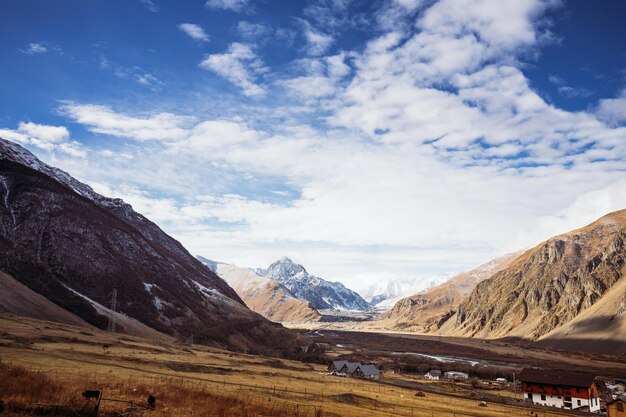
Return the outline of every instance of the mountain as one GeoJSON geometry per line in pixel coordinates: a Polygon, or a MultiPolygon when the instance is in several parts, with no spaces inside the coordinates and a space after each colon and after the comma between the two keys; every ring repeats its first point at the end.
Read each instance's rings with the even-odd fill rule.
{"type": "Polygon", "coordinates": [[[436,286],[450,279],[450,275],[443,274],[438,276],[425,279],[408,278],[392,279],[386,279],[370,285],[359,291],[363,298],[371,304],[376,310],[383,311],[391,309],[399,300],[424,291],[436,286]]]}
{"type": "Polygon", "coordinates": [[[609,342],[618,349],[618,353],[626,353],[626,334],[623,330],[626,317],[626,296],[624,278],[626,271],[626,210],[621,210],[607,215],[587,226],[550,239],[527,251],[512,262],[508,266],[477,285],[470,295],[459,306],[457,312],[441,327],[445,334],[494,338],[501,337],[516,337],[533,340],[541,339],[544,344],[556,343],[565,340],[578,340],[580,348],[588,341],[586,349],[594,345],[606,350],[609,342]]]}
{"type": "Polygon", "coordinates": [[[292,294],[299,299],[309,301],[312,307],[319,310],[328,309],[350,310],[357,311],[366,311],[370,309],[369,303],[362,298],[359,294],[347,288],[342,283],[327,281],[323,279],[309,274],[303,266],[294,262],[287,257],[283,257],[270,265],[267,269],[257,269],[257,274],[263,277],[269,278],[278,282],[292,294]]]}
{"type": "Polygon", "coordinates": [[[488,278],[495,273],[507,267],[522,252],[516,252],[496,258],[469,271],[463,272],[441,284],[415,295],[399,300],[382,320],[389,327],[393,327],[426,331],[444,317],[459,306],[463,299],[468,296],[478,283],[488,278]]]}
{"type": "Polygon", "coordinates": [[[306,301],[300,300],[293,295],[281,284],[277,281],[266,277],[261,277],[251,270],[233,265],[217,262],[198,256],[200,260],[228,283],[237,293],[249,308],[270,320],[277,322],[311,322],[320,321],[321,315],[306,301]]]}
{"type": "MultiPolygon", "coordinates": [[[[182,338],[194,335],[194,341],[245,351],[275,352],[300,346],[303,340],[279,325],[270,322],[247,308],[234,290],[213,272],[187,252],[183,246],[121,200],[101,196],[63,171],[48,166],[17,144],[0,139],[0,267],[1,271],[51,302],[92,325],[102,328],[106,327],[112,291],[117,290],[117,314],[130,318],[156,331],[182,338]]],[[[119,321],[118,330],[132,333],[132,328],[119,321]]],[[[11,310],[19,311],[19,306],[12,305],[11,310]]]]}

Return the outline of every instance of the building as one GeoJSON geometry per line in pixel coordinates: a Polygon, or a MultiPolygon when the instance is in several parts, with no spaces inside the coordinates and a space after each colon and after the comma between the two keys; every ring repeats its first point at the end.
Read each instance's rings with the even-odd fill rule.
{"type": "Polygon", "coordinates": [[[338,374],[342,367],[348,363],[348,361],[344,360],[341,360],[337,361],[332,361],[328,368],[328,372],[332,374],[338,374]]]}
{"type": "Polygon", "coordinates": [[[365,365],[359,365],[355,371],[354,370],[353,376],[361,378],[376,380],[380,379],[380,373],[378,369],[375,365],[367,364],[365,365]]]}
{"type": "Polygon", "coordinates": [[[551,406],[566,409],[576,409],[594,412],[600,411],[600,398],[594,375],[581,373],[558,371],[551,371],[525,368],[518,377],[521,382],[523,395],[526,400],[538,405],[551,406]]]}
{"type": "Polygon", "coordinates": [[[506,378],[497,378],[496,381],[496,383],[503,386],[507,385],[508,382],[506,378]]]}
{"type": "Polygon", "coordinates": [[[623,396],[608,402],[606,405],[608,417],[626,417],[626,396],[623,396]]]}
{"type": "Polygon", "coordinates": [[[441,376],[442,372],[439,370],[432,370],[430,371],[424,375],[425,378],[431,380],[439,380],[441,376]]]}
{"type": "Polygon", "coordinates": [[[347,362],[347,363],[343,365],[340,369],[337,374],[344,376],[353,376],[354,372],[361,366],[361,362],[347,362]]]}
{"type": "Polygon", "coordinates": [[[469,375],[465,373],[461,372],[453,371],[449,371],[444,374],[444,378],[456,381],[462,381],[467,380],[469,379],[469,375]]]}

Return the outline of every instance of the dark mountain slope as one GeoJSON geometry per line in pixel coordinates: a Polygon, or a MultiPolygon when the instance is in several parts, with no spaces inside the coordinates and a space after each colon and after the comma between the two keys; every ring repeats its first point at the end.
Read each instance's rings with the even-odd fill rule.
{"type": "Polygon", "coordinates": [[[2,253],[0,268],[35,291],[92,324],[102,328],[106,320],[95,311],[93,304],[108,305],[112,290],[117,289],[118,310],[159,331],[183,337],[195,335],[194,341],[212,343],[236,349],[261,351],[282,348],[290,349],[301,343],[291,332],[264,319],[246,308],[233,289],[183,248],[181,244],[167,235],[154,224],[120,200],[103,197],[63,172],[42,163],[26,150],[13,143],[0,140],[0,249],[2,253]]]}

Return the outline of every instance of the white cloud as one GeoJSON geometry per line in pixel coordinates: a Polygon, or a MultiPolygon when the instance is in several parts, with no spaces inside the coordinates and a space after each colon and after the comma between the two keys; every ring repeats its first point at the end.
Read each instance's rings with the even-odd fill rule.
{"type": "Polygon", "coordinates": [[[146,117],[132,117],[117,113],[107,106],[87,104],[80,104],[69,102],[61,105],[61,112],[76,122],[85,125],[91,132],[119,137],[125,137],[143,141],[155,140],[166,141],[174,141],[187,135],[186,127],[195,119],[185,116],[179,116],[169,113],[161,113],[146,117]]]}
{"type": "Polygon", "coordinates": [[[303,26],[303,32],[306,42],[307,42],[306,49],[307,54],[314,56],[318,56],[324,54],[330,47],[334,41],[333,37],[331,35],[323,33],[317,30],[306,21],[301,21],[303,26]]]}
{"type": "Polygon", "coordinates": [[[80,143],[70,140],[70,134],[66,127],[38,124],[31,122],[20,122],[16,130],[4,129],[0,129],[0,137],[12,141],[25,145],[29,145],[51,152],[58,151],[74,157],[82,158],[86,156],[87,152],[80,143]]]}
{"type": "Polygon", "coordinates": [[[28,55],[33,55],[46,53],[49,49],[47,47],[40,43],[30,43],[26,49],[23,49],[19,51],[21,52],[28,55]]]}
{"type": "Polygon", "coordinates": [[[209,42],[209,37],[202,27],[196,24],[190,23],[183,23],[178,25],[178,28],[193,39],[202,42],[209,42]]]}
{"type": "Polygon", "coordinates": [[[245,21],[240,21],[237,26],[237,30],[242,37],[247,40],[257,41],[264,37],[268,36],[272,33],[272,29],[265,25],[256,23],[252,23],[245,21]]]}
{"type": "Polygon", "coordinates": [[[244,94],[251,97],[264,95],[265,91],[263,87],[255,83],[256,76],[266,71],[262,61],[255,54],[250,45],[242,43],[232,43],[229,47],[227,52],[222,54],[213,54],[208,56],[199,64],[203,68],[214,72],[242,89],[244,94]]]}
{"type": "Polygon", "coordinates": [[[207,0],[205,4],[208,8],[217,9],[228,10],[236,12],[240,12],[249,6],[249,0],[207,0]]]}
{"type": "Polygon", "coordinates": [[[158,6],[151,0],[138,0],[141,4],[145,6],[149,11],[154,12],[158,12],[159,10],[158,6]]]}
{"type": "Polygon", "coordinates": [[[597,108],[596,113],[601,119],[606,121],[609,123],[614,125],[626,122],[626,89],[624,89],[617,98],[605,99],[600,100],[597,108]]]}

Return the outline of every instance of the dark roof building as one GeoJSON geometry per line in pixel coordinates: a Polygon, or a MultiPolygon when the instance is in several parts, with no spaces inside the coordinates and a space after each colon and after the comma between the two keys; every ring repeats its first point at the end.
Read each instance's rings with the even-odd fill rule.
{"type": "Polygon", "coordinates": [[[519,378],[522,384],[522,389],[525,399],[533,402],[534,404],[557,407],[567,409],[580,409],[587,408],[588,411],[595,412],[600,410],[600,401],[598,388],[595,382],[595,376],[591,374],[565,371],[543,370],[526,368],[520,373],[519,378]]]}
{"type": "Polygon", "coordinates": [[[375,380],[379,379],[380,375],[379,369],[375,365],[368,364],[364,365],[360,365],[353,373],[354,376],[369,379],[375,379],[375,380]]]}
{"type": "Polygon", "coordinates": [[[338,361],[334,361],[329,365],[328,372],[332,373],[336,373],[340,371],[342,367],[348,364],[348,361],[344,360],[340,360],[338,361]]]}

